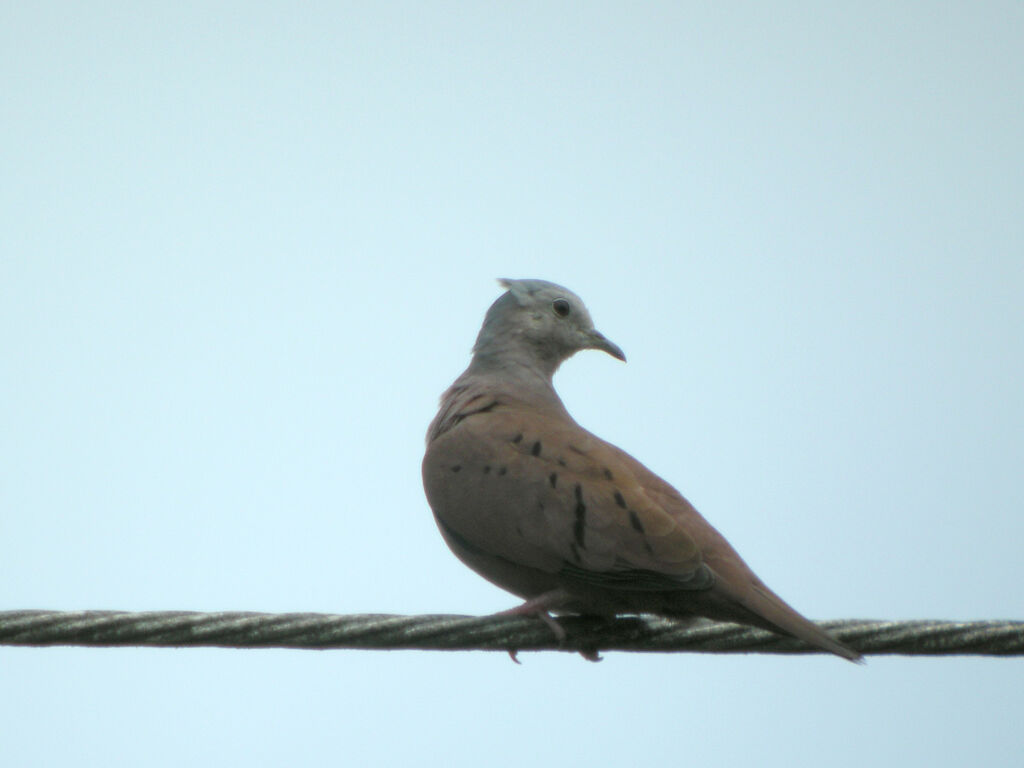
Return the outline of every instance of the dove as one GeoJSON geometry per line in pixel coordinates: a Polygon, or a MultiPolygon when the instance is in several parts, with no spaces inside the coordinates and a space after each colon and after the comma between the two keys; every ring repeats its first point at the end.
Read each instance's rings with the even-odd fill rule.
{"type": "Polygon", "coordinates": [[[444,540],[456,556],[485,579],[523,599],[525,603],[505,613],[538,615],[564,640],[564,631],[550,615],[569,613],[610,617],[621,614],[647,614],[686,619],[701,617],[750,625],[795,638],[855,662],[861,656],[795,611],[759,579],[722,535],[673,487],[626,452],[588,432],[571,417],[551,382],[559,365],[579,351],[594,348],[625,362],[624,352],[596,329],[580,297],[560,285],[537,279],[499,280],[506,290],[489,308],[475,343],[470,364],[441,397],[439,411],[429,427],[422,471],[425,494],[444,540]]]}

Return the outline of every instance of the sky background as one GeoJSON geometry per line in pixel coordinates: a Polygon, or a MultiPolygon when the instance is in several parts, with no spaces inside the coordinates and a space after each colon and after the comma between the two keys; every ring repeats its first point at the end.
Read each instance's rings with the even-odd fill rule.
{"type": "MultiPolygon", "coordinates": [[[[567,285],[587,302],[598,328],[627,351],[628,365],[588,352],[566,363],[555,384],[578,422],[631,452],[685,493],[773,588],[811,618],[1024,619],[1024,45],[1024,7],[1019,3],[6,3],[0,17],[0,609],[227,610],[487,614],[517,602],[464,567],[444,547],[422,493],[419,464],[438,396],[461,371],[499,277],[539,277],[567,285]]],[[[469,653],[0,648],[0,761],[4,766],[417,764],[478,765],[1011,765],[1024,750],[1024,660],[872,657],[864,668],[826,657],[607,654],[599,665],[570,654],[469,653]]]]}

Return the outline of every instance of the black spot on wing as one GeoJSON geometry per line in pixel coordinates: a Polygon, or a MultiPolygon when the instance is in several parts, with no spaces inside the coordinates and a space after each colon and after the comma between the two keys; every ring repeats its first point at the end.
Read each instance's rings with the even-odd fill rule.
{"type": "Polygon", "coordinates": [[[552,489],[556,488],[558,479],[557,473],[551,473],[549,476],[549,482],[552,489]]]}
{"type": "Polygon", "coordinates": [[[542,446],[541,441],[537,441],[533,443],[531,450],[531,455],[535,457],[539,456],[541,452],[542,446]]]}
{"type": "Polygon", "coordinates": [[[644,528],[640,520],[635,511],[630,510],[628,514],[631,526],[636,531],[642,534],[644,533],[644,528]]]}
{"type": "Polygon", "coordinates": [[[577,483],[574,488],[574,492],[576,500],[576,505],[574,511],[574,529],[573,527],[574,539],[580,548],[585,548],[586,512],[586,507],[583,501],[581,484],[577,483]]]}
{"type": "MultiPolygon", "coordinates": [[[[495,400],[484,406],[471,410],[465,410],[453,416],[451,422],[452,428],[465,419],[478,414],[491,412],[501,404],[495,400]]],[[[482,394],[472,398],[466,403],[464,407],[468,406],[482,397],[482,394]]]]}
{"type": "Polygon", "coordinates": [[[523,433],[519,433],[513,438],[512,439],[511,443],[517,444],[522,441],[523,437],[523,433]]]}
{"type": "Polygon", "coordinates": [[[460,465],[452,465],[451,470],[455,473],[459,472],[462,468],[462,466],[460,465]]]}
{"type": "Polygon", "coordinates": [[[621,493],[617,489],[614,493],[614,499],[618,506],[625,509],[627,505],[621,493]]]}
{"type": "Polygon", "coordinates": [[[607,468],[603,468],[603,473],[606,479],[611,480],[613,480],[613,475],[611,471],[607,468]]]}
{"type": "Polygon", "coordinates": [[[489,465],[485,465],[483,469],[483,474],[489,474],[491,470],[491,466],[489,465]]]}
{"type": "Polygon", "coordinates": [[[507,466],[500,466],[497,475],[502,476],[506,475],[508,470],[507,466]]]}

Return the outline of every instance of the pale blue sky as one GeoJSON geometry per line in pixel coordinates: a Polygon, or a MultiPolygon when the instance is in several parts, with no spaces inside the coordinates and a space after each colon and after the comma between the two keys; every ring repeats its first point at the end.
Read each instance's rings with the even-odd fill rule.
{"type": "MultiPolygon", "coordinates": [[[[586,300],[599,328],[627,351],[627,366],[595,353],[569,361],[555,382],[579,422],[628,450],[680,488],[781,594],[812,618],[1024,618],[1024,307],[1024,7],[1019,3],[257,3],[2,3],[0,18],[0,609],[170,609],[483,614],[516,604],[463,566],[444,547],[422,494],[418,465],[438,395],[462,369],[498,276],[546,278],[569,286],[586,300]]],[[[835,659],[610,654],[597,666],[568,654],[524,654],[518,667],[502,654],[0,648],[0,764],[13,765],[323,764],[572,765],[1008,765],[1023,752],[1024,664],[1018,660],[873,658],[862,669],[835,659]]]]}

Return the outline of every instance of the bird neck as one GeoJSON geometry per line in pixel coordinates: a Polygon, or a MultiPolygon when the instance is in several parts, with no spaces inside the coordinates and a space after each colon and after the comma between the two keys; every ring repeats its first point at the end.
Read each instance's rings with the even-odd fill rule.
{"type": "Polygon", "coordinates": [[[477,353],[469,366],[442,396],[439,410],[426,433],[428,444],[446,432],[470,413],[490,410],[496,403],[507,406],[514,404],[525,405],[554,419],[571,419],[564,405],[554,389],[550,376],[534,366],[519,363],[513,358],[504,358],[499,361],[477,353]]]}
{"type": "Polygon", "coordinates": [[[552,378],[560,362],[541,359],[521,349],[516,352],[507,349],[501,354],[488,354],[487,350],[477,349],[471,363],[458,381],[484,386],[490,392],[508,392],[517,400],[530,402],[537,407],[551,406],[564,411],[564,406],[554,388],[552,378]]]}
{"type": "Polygon", "coordinates": [[[552,378],[562,360],[540,356],[532,349],[516,346],[498,351],[477,348],[466,374],[513,380],[518,384],[528,384],[536,382],[553,391],[552,378]]]}

